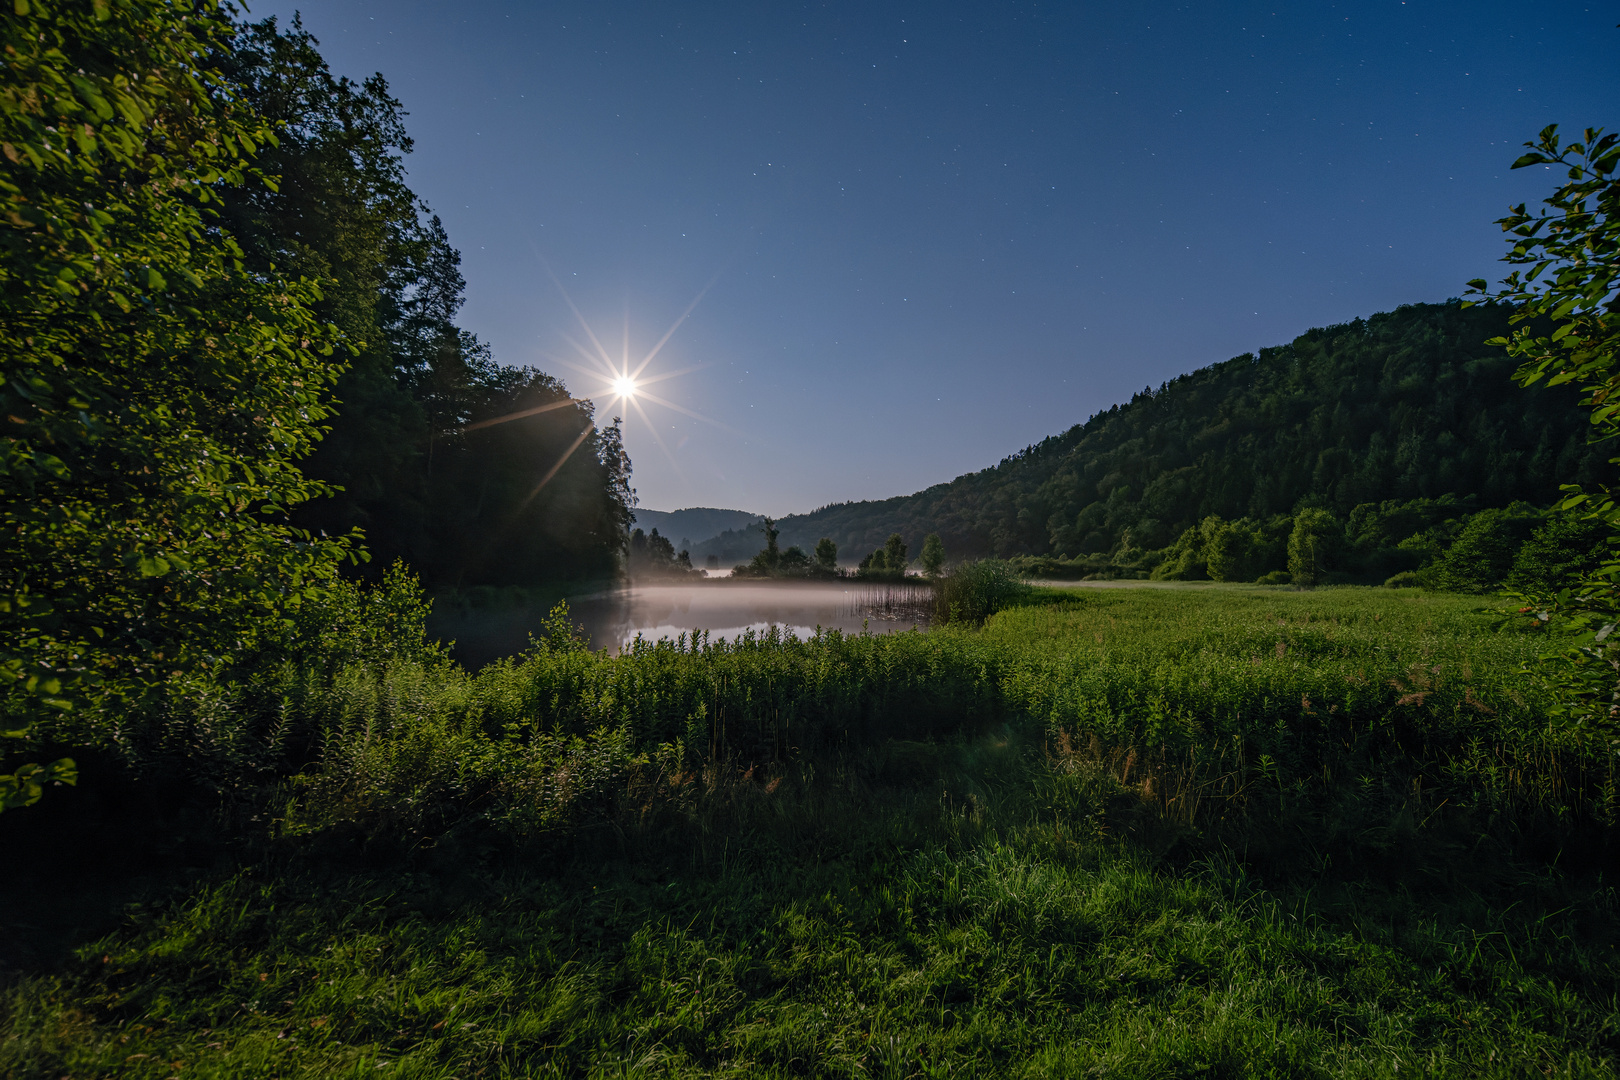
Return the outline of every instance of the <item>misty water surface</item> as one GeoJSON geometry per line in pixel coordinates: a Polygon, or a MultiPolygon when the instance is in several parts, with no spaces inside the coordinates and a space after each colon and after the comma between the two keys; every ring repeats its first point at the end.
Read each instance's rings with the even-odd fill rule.
{"type": "MultiPolygon", "coordinates": [[[[567,598],[571,620],[584,628],[591,648],[618,651],[639,634],[646,640],[672,639],[701,630],[708,631],[711,641],[736,638],[750,629],[759,633],[774,625],[804,638],[813,634],[818,626],[850,632],[887,633],[926,625],[930,591],[926,586],[873,586],[851,581],[823,582],[753,582],[711,580],[688,583],[639,585],[567,598]]],[[[531,635],[548,613],[549,605],[535,605],[437,610],[429,622],[429,632],[440,640],[453,641],[455,659],[472,668],[526,649],[531,635]]]]}

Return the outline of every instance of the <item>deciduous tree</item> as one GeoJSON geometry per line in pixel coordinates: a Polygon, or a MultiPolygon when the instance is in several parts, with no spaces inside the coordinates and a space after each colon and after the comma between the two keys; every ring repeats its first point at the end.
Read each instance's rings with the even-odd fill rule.
{"type": "MultiPolygon", "coordinates": [[[[219,195],[240,184],[274,134],[219,73],[217,60],[230,49],[231,25],[216,0],[19,0],[0,28],[0,146],[8,163],[0,174],[0,655],[0,728],[27,737],[45,716],[64,716],[53,727],[88,740],[96,708],[138,698],[180,672],[223,669],[281,631],[284,615],[329,580],[345,542],[308,536],[286,523],[287,510],[325,490],[298,470],[329,416],[330,389],[347,360],[333,330],[314,315],[318,287],[267,268],[251,273],[216,213],[219,195]]],[[[0,807],[33,801],[50,772],[34,766],[0,777],[0,807]]],[[[57,762],[55,777],[68,778],[72,764],[57,762]]]]}
{"type": "MultiPolygon", "coordinates": [[[[1620,134],[1588,128],[1579,140],[1565,144],[1554,125],[1545,128],[1512,167],[1551,165],[1563,170],[1565,181],[1534,214],[1521,203],[1499,222],[1512,244],[1503,261],[1526,268],[1512,271],[1493,291],[1483,279],[1468,283],[1475,293],[1514,305],[1512,334],[1494,341],[1522,362],[1516,376],[1523,385],[1571,383],[1581,388],[1596,440],[1620,435],[1620,175],[1620,134]]],[[[1561,511],[1578,511],[1608,527],[1611,537],[1605,559],[1574,586],[1551,596],[1534,597],[1526,611],[1539,621],[1560,623],[1576,635],[1574,645],[1547,656],[1542,671],[1560,689],[1565,712],[1579,722],[1594,724],[1612,736],[1620,726],[1620,645],[1614,632],[1620,621],[1620,509],[1610,486],[1588,490],[1566,485],[1561,511]]]]}

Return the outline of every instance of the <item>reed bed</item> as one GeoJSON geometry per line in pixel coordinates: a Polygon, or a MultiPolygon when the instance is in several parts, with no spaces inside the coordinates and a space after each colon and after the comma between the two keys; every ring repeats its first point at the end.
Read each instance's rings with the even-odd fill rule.
{"type": "Polygon", "coordinates": [[[933,619],[935,590],[930,583],[907,583],[868,586],[854,593],[848,613],[856,617],[892,622],[910,622],[925,629],[933,619]]]}

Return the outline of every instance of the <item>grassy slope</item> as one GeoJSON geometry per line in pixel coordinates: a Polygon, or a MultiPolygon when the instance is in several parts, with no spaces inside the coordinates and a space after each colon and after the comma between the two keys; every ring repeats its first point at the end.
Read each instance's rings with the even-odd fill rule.
{"type": "Polygon", "coordinates": [[[1612,1075],[1620,1039],[1609,807],[1613,795],[1589,746],[1548,731],[1537,702],[1511,674],[1538,642],[1493,631],[1473,600],[1356,589],[1298,593],[1208,588],[1113,591],[1006,611],[947,652],[959,666],[981,655],[1000,684],[1009,722],[942,742],[889,740],[852,754],[831,751],[743,776],[715,765],[642,801],[578,818],[569,830],[517,839],[490,821],[400,837],[312,805],[281,839],[219,860],[202,878],[158,894],[111,934],[15,980],[0,999],[0,1075],[17,1076],[365,1076],[650,1075],[1005,1076],[1612,1075]]]}

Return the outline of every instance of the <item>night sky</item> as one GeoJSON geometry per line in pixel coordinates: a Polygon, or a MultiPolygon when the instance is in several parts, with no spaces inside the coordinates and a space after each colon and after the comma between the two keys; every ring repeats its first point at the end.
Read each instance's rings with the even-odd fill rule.
{"type": "Polygon", "coordinates": [[[1458,297],[1473,276],[1501,277],[1501,213],[1550,192],[1559,174],[1507,167],[1541,127],[1620,126],[1620,3],[1381,3],[1297,4],[1005,3],[668,4],[389,0],[259,1],[253,16],[302,14],[335,72],[356,77],[382,71],[410,114],[409,183],[445,221],[469,284],[461,322],[491,344],[501,363],[533,365],[563,377],[576,395],[602,390],[606,380],[563,366],[584,336],[547,266],[616,358],[626,337],[639,361],[706,286],[710,288],[644,374],[696,369],[648,388],[711,424],[648,401],[644,417],[621,406],[641,504],[658,510],[706,504],[783,515],[839,501],[904,494],[982,467],[1171,377],[1327,325],[1409,303],[1458,297]]]}

